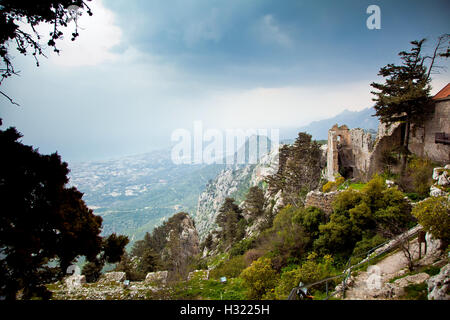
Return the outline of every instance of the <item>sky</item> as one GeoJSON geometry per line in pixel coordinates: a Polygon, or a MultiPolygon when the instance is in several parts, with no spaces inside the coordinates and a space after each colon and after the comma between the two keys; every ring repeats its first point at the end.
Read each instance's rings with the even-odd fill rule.
{"type": "MultiPolygon", "coordinates": [[[[399,63],[398,52],[410,49],[410,41],[427,38],[425,52],[430,53],[438,36],[450,32],[450,1],[425,1],[408,0],[390,1],[344,0],[340,1],[190,0],[133,0],[94,0],[88,3],[94,14],[90,18],[85,12],[78,20],[79,36],[75,42],[69,40],[74,25],[69,24],[68,35],[59,44],[60,56],[48,49],[38,68],[31,56],[14,55],[14,65],[21,75],[6,80],[1,89],[19,103],[19,108],[5,99],[0,100],[0,114],[5,126],[15,126],[24,136],[21,140],[47,154],[57,151],[65,161],[72,162],[105,159],[125,155],[142,153],[169,146],[172,133],[177,129],[193,130],[194,121],[202,121],[203,127],[221,130],[236,128],[243,129],[297,128],[312,121],[333,117],[346,109],[355,111],[373,106],[370,83],[383,81],[377,74],[380,68],[389,63],[399,63]],[[371,15],[365,12],[370,5],[379,5],[381,21],[380,29],[368,29],[366,22],[371,15]]],[[[450,75],[448,71],[433,75],[432,88],[434,94],[450,81],[450,75]]],[[[48,35],[49,26],[41,26],[37,29],[44,36],[48,35]]],[[[442,61],[440,65],[449,67],[449,61],[442,61]]]]}

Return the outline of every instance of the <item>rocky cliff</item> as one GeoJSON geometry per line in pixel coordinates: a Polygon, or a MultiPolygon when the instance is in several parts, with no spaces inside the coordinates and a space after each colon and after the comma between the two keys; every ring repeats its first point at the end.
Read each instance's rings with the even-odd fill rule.
{"type": "Polygon", "coordinates": [[[246,193],[250,187],[258,185],[265,190],[265,185],[264,178],[273,174],[278,170],[278,151],[272,151],[260,158],[257,164],[252,164],[237,166],[230,166],[221,171],[217,177],[208,183],[204,192],[199,195],[197,210],[193,217],[199,234],[202,239],[207,235],[207,233],[216,228],[215,220],[219,209],[227,196],[236,199],[237,203],[241,203],[245,198],[246,193]]]}

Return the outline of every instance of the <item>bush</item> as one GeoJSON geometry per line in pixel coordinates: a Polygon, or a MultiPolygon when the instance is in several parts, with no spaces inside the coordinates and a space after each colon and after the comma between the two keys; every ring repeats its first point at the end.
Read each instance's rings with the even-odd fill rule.
{"type": "Polygon", "coordinates": [[[256,300],[264,298],[262,297],[276,286],[278,278],[276,271],[273,269],[271,260],[267,258],[260,258],[253,262],[249,267],[242,271],[240,276],[243,280],[243,285],[248,289],[247,294],[247,298],[256,300]]]}
{"type": "Polygon", "coordinates": [[[325,212],[319,208],[311,206],[307,208],[296,211],[293,216],[293,222],[302,225],[307,232],[313,237],[318,236],[319,232],[319,225],[326,223],[327,218],[325,212]]]}
{"type": "Polygon", "coordinates": [[[414,158],[408,163],[408,172],[411,176],[413,180],[414,189],[418,194],[422,196],[426,196],[429,194],[429,190],[432,184],[433,164],[430,159],[414,158]]]}
{"type": "MultiPolygon", "coordinates": [[[[331,276],[335,271],[332,266],[333,260],[331,256],[327,255],[321,259],[317,259],[317,255],[313,253],[308,256],[308,260],[299,267],[283,272],[279,283],[275,289],[275,295],[277,299],[286,299],[292,289],[297,286],[298,286],[300,281],[305,285],[331,276]]],[[[324,289],[319,287],[314,289],[324,289]]]]}
{"type": "Polygon", "coordinates": [[[431,233],[434,238],[440,239],[447,243],[449,242],[450,238],[450,200],[446,197],[432,197],[420,203],[413,208],[412,213],[418,220],[418,221],[423,227],[426,231],[431,233]]]}
{"type": "Polygon", "coordinates": [[[310,240],[310,238],[301,225],[295,222],[295,214],[297,209],[289,205],[288,205],[277,214],[273,222],[273,226],[264,232],[259,239],[259,249],[266,252],[270,256],[272,257],[272,263],[275,269],[279,270],[286,265],[288,259],[294,257],[300,257],[305,253],[310,240]]]}
{"type": "Polygon", "coordinates": [[[353,251],[352,256],[363,254],[367,252],[369,250],[385,242],[386,240],[384,237],[378,234],[371,236],[370,233],[366,233],[361,241],[357,242],[353,251]]]}
{"type": "Polygon", "coordinates": [[[244,239],[238,242],[233,245],[230,251],[230,257],[239,256],[237,255],[242,255],[247,251],[252,248],[253,248],[254,244],[254,239],[250,238],[248,239],[244,239]]]}
{"type": "Polygon", "coordinates": [[[328,181],[322,188],[322,190],[324,193],[337,190],[338,187],[345,182],[345,181],[344,177],[341,176],[335,179],[337,180],[334,181],[328,181]]]}
{"type": "Polygon", "coordinates": [[[400,186],[403,191],[410,193],[417,193],[421,197],[425,197],[429,195],[429,190],[432,184],[432,176],[433,168],[434,164],[428,159],[419,158],[414,155],[408,164],[406,172],[396,180],[397,184],[400,186]]]}
{"type": "Polygon", "coordinates": [[[82,274],[86,276],[86,281],[89,283],[95,282],[99,279],[101,275],[101,271],[104,265],[99,262],[88,262],[83,266],[82,270],[82,274]]]}
{"type": "Polygon", "coordinates": [[[212,270],[211,269],[210,277],[214,279],[219,279],[219,278],[224,276],[228,278],[233,278],[238,277],[241,273],[246,267],[246,264],[243,256],[237,256],[225,261],[221,262],[217,267],[212,270]]]}

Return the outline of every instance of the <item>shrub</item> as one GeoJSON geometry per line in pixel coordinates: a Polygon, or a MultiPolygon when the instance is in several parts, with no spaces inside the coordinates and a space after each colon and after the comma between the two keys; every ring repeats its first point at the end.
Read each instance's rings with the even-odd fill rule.
{"type": "Polygon", "coordinates": [[[248,289],[247,294],[247,298],[256,300],[260,299],[268,292],[276,286],[278,278],[276,271],[273,269],[271,260],[267,258],[260,258],[253,262],[249,267],[242,271],[240,276],[243,280],[243,285],[248,289]]]}
{"type": "Polygon", "coordinates": [[[238,242],[233,245],[230,251],[230,256],[232,257],[240,255],[242,255],[247,251],[253,247],[254,243],[254,239],[250,238],[248,239],[244,239],[238,242]]]}
{"type": "Polygon", "coordinates": [[[296,210],[294,207],[288,205],[279,212],[274,219],[273,226],[262,234],[259,240],[260,246],[266,253],[272,257],[272,263],[275,269],[279,270],[286,265],[288,259],[294,257],[301,257],[305,253],[310,240],[308,234],[304,231],[303,227],[294,221],[296,210]]]}
{"type": "Polygon", "coordinates": [[[352,256],[353,256],[365,253],[369,250],[385,242],[386,240],[382,235],[376,234],[373,236],[370,235],[370,233],[367,233],[363,235],[363,239],[361,241],[357,242],[353,251],[352,256]]]}
{"type": "Polygon", "coordinates": [[[446,197],[432,197],[422,202],[421,202],[414,207],[412,213],[418,220],[418,221],[423,227],[426,231],[431,233],[434,238],[440,239],[447,243],[449,242],[450,238],[450,200],[446,197]]]}
{"type": "Polygon", "coordinates": [[[241,273],[246,267],[246,264],[243,256],[237,256],[225,261],[221,262],[217,267],[212,270],[210,274],[211,278],[215,279],[219,279],[219,278],[224,276],[228,278],[233,278],[238,277],[241,273]]]}
{"type": "Polygon", "coordinates": [[[422,196],[426,196],[429,194],[429,190],[432,184],[433,164],[430,159],[417,158],[413,158],[408,165],[408,172],[411,176],[413,180],[414,189],[418,194],[422,196]]]}
{"type": "Polygon", "coordinates": [[[317,255],[313,253],[308,256],[308,260],[299,267],[283,272],[279,283],[275,289],[275,294],[277,299],[286,299],[292,289],[300,284],[298,283],[302,281],[305,285],[325,278],[332,275],[334,271],[332,266],[333,260],[331,256],[327,255],[321,259],[317,259],[317,255]]]}
{"type": "Polygon", "coordinates": [[[316,207],[310,207],[296,211],[293,216],[293,222],[302,225],[309,234],[314,237],[318,236],[319,232],[319,225],[326,223],[327,218],[324,211],[316,207]]]}
{"type": "Polygon", "coordinates": [[[337,180],[334,181],[329,181],[322,187],[322,191],[326,193],[327,192],[338,190],[336,189],[345,182],[345,181],[344,177],[341,176],[335,179],[337,180]]]}

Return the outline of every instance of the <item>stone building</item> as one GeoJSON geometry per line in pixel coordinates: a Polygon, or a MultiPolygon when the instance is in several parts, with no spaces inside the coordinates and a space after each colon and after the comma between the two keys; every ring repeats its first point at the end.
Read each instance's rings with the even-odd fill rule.
{"type": "Polygon", "coordinates": [[[412,128],[409,144],[409,150],[413,153],[421,157],[427,157],[436,162],[444,165],[450,162],[450,83],[449,83],[433,97],[434,103],[433,108],[434,108],[422,126],[417,126],[412,128]]]}
{"type": "Polygon", "coordinates": [[[366,175],[370,170],[370,156],[373,150],[374,142],[372,134],[362,129],[350,129],[345,125],[339,127],[336,123],[328,132],[327,157],[327,179],[330,181],[334,181],[337,174],[339,174],[347,178],[356,178],[364,180],[366,175]]]}
{"type": "MultiPolygon", "coordinates": [[[[400,123],[388,125],[380,122],[375,141],[371,134],[361,129],[350,129],[345,125],[341,126],[335,125],[330,129],[328,134],[326,178],[332,182],[338,174],[348,178],[353,178],[363,181],[367,181],[375,173],[383,171],[385,165],[384,160],[385,155],[403,144],[405,125],[400,123]]],[[[412,125],[409,140],[409,151],[420,157],[426,157],[437,163],[445,165],[450,162],[450,82],[433,97],[434,103],[431,108],[429,115],[421,125],[412,125]]]]}

